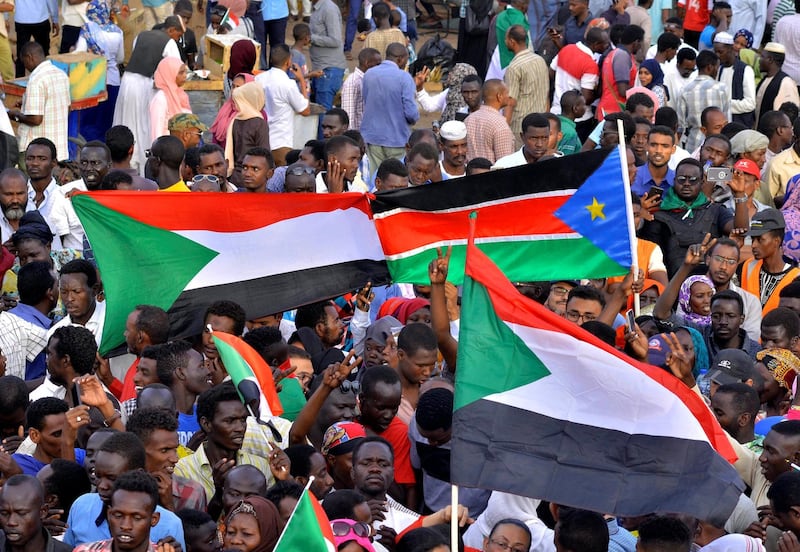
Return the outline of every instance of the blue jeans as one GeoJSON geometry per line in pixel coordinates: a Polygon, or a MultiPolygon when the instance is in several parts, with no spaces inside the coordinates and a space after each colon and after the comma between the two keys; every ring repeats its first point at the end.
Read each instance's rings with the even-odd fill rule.
{"type": "Polygon", "coordinates": [[[261,7],[260,2],[250,1],[245,14],[253,23],[254,35],[254,39],[261,44],[261,54],[259,64],[260,69],[264,70],[268,67],[267,62],[267,47],[265,29],[263,25],[259,24],[263,19],[261,15],[261,7]]]}
{"type": "MultiPolygon", "coordinates": [[[[324,107],[326,111],[332,107],[335,96],[342,86],[344,71],[342,68],[328,67],[323,70],[324,76],[312,79],[312,87],[315,97],[315,102],[324,107]]],[[[321,116],[318,131],[318,139],[322,139],[322,133],[321,124],[322,118],[321,116]]]]}
{"type": "Polygon", "coordinates": [[[349,0],[349,10],[345,33],[344,51],[347,52],[351,51],[356,32],[362,5],[362,0],[349,0]]]}

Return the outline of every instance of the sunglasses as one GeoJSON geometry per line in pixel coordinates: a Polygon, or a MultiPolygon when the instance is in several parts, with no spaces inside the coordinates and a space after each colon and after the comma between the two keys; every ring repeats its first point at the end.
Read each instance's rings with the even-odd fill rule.
{"type": "Polygon", "coordinates": [[[304,174],[315,174],[315,169],[311,167],[305,166],[297,166],[287,170],[288,174],[296,176],[300,176],[304,174]]]}
{"type": "Polygon", "coordinates": [[[341,391],[346,393],[352,391],[353,393],[358,394],[360,390],[360,384],[358,381],[354,381],[344,380],[340,385],[341,391]]]}
{"type": "Polygon", "coordinates": [[[331,526],[334,536],[341,537],[348,536],[351,532],[358,537],[365,538],[369,538],[371,535],[371,527],[367,524],[363,522],[355,521],[351,523],[346,521],[336,521],[331,523],[331,526]]]}
{"type": "Polygon", "coordinates": [[[200,174],[193,177],[192,182],[197,183],[207,181],[213,184],[218,185],[220,181],[218,177],[214,175],[200,174]]]}

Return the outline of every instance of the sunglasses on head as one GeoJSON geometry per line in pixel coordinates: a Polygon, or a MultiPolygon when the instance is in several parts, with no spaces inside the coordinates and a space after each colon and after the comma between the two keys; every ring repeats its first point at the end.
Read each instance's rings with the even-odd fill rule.
{"type": "Polygon", "coordinates": [[[315,169],[311,167],[305,166],[297,166],[287,170],[287,173],[296,176],[300,176],[304,174],[315,174],[315,169]]]}
{"type": "Polygon", "coordinates": [[[345,380],[340,384],[340,388],[342,392],[348,392],[352,391],[353,393],[358,394],[360,390],[360,383],[357,381],[353,381],[345,380]]]}
{"type": "Polygon", "coordinates": [[[371,529],[369,525],[363,522],[357,521],[335,521],[331,523],[332,533],[333,531],[334,536],[343,537],[349,535],[351,532],[358,537],[369,538],[371,534],[371,529]]]}

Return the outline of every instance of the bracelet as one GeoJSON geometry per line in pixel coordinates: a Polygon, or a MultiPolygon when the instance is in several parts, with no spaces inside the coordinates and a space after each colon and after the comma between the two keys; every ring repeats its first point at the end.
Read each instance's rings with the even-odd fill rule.
{"type": "Polygon", "coordinates": [[[739,198],[734,197],[734,202],[735,204],[739,204],[746,203],[748,199],[748,197],[749,196],[745,195],[739,198]]]}
{"type": "Polygon", "coordinates": [[[116,410],[115,410],[113,415],[109,418],[105,419],[103,423],[106,428],[110,428],[113,423],[118,419],[122,417],[120,411],[116,410]]]}

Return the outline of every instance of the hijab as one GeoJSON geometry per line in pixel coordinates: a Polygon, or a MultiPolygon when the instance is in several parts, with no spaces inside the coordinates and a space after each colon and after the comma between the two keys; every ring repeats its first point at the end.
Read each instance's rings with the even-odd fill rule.
{"type": "Polygon", "coordinates": [[[740,37],[744,37],[746,40],[746,48],[751,49],[754,43],[754,34],[747,29],[743,28],[738,30],[734,36],[734,40],[740,37]]]}
{"type": "Polygon", "coordinates": [[[81,27],[80,34],[86,42],[88,50],[92,53],[105,56],[108,47],[100,31],[104,31],[114,33],[122,33],[121,29],[111,22],[110,11],[108,6],[104,0],[91,0],[87,6],[86,11],[87,22],[81,27]]]}
{"type": "Polygon", "coordinates": [[[421,309],[426,307],[430,307],[430,303],[427,299],[419,298],[408,299],[395,297],[386,301],[380,306],[378,317],[381,318],[390,315],[396,318],[403,325],[407,324],[408,317],[412,314],[421,309]]]}
{"type": "MultiPolygon", "coordinates": [[[[233,97],[229,97],[223,104],[220,109],[217,116],[210,128],[213,137],[213,141],[224,148],[226,145],[228,127],[233,120],[236,114],[236,107],[233,100],[233,97]]],[[[251,73],[239,73],[233,78],[242,77],[246,83],[254,82],[255,78],[251,73]]]]}
{"type": "Polygon", "coordinates": [[[659,62],[654,59],[646,59],[641,63],[640,68],[645,68],[652,74],[652,82],[645,87],[652,90],[656,85],[664,86],[664,74],[659,62]]]}
{"type": "Polygon", "coordinates": [[[694,328],[686,326],[680,326],[677,330],[682,330],[688,332],[692,340],[695,356],[695,360],[692,372],[696,378],[701,374],[703,374],[707,372],[709,368],[709,356],[707,347],[704,339],[701,333],[694,328]]]}
{"type": "Polygon", "coordinates": [[[251,552],[272,552],[277,542],[283,528],[279,513],[275,505],[271,502],[260,496],[255,495],[246,498],[233,508],[226,519],[226,527],[230,525],[231,520],[238,515],[249,515],[255,517],[259,528],[260,536],[260,544],[251,552]]]}
{"type": "Polygon", "coordinates": [[[365,340],[371,340],[384,347],[389,336],[394,334],[394,331],[402,329],[403,325],[401,322],[392,316],[385,316],[378,319],[367,328],[365,340]]]}
{"type": "Polygon", "coordinates": [[[692,312],[690,301],[692,285],[699,282],[707,284],[711,288],[713,293],[715,288],[713,283],[706,275],[694,275],[686,279],[680,287],[679,296],[679,304],[684,313],[684,320],[700,326],[707,326],[711,324],[711,319],[710,315],[704,315],[692,312]]]}
{"type": "Polygon", "coordinates": [[[244,121],[255,119],[264,119],[263,112],[265,104],[265,93],[263,87],[259,84],[255,82],[248,82],[242,86],[234,89],[231,95],[236,111],[233,119],[229,122],[226,134],[225,157],[228,162],[230,176],[235,167],[235,158],[233,134],[233,128],[235,120],[244,121]]]}
{"type": "Polygon", "coordinates": [[[154,75],[154,83],[156,88],[164,92],[167,102],[167,113],[169,117],[185,112],[191,113],[191,108],[188,96],[184,90],[176,83],[177,76],[184,64],[180,58],[168,57],[162,59],[158,65],[154,75]]]}
{"type": "Polygon", "coordinates": [[[458,111],[466,106],[461,93],[461,85],[465,77],[469,75],[477,75],[476,69],[471,65],[464,63],[457,63],[448,73],[446,85],[447,87],[446,104],[440,119],[440,124],[450,120],[454,120],[458,111]]]}
{"type": "Polygon", "coordinates": [[[235,42],[232,46],[230,52],[230,56],[229,69],[227,74],[229,79],[233,79],[237,75],[241,73],[248,73],[252,72],[256,61],[256,49],[254,43],[248,39],[243,39],[235,42]]]}

